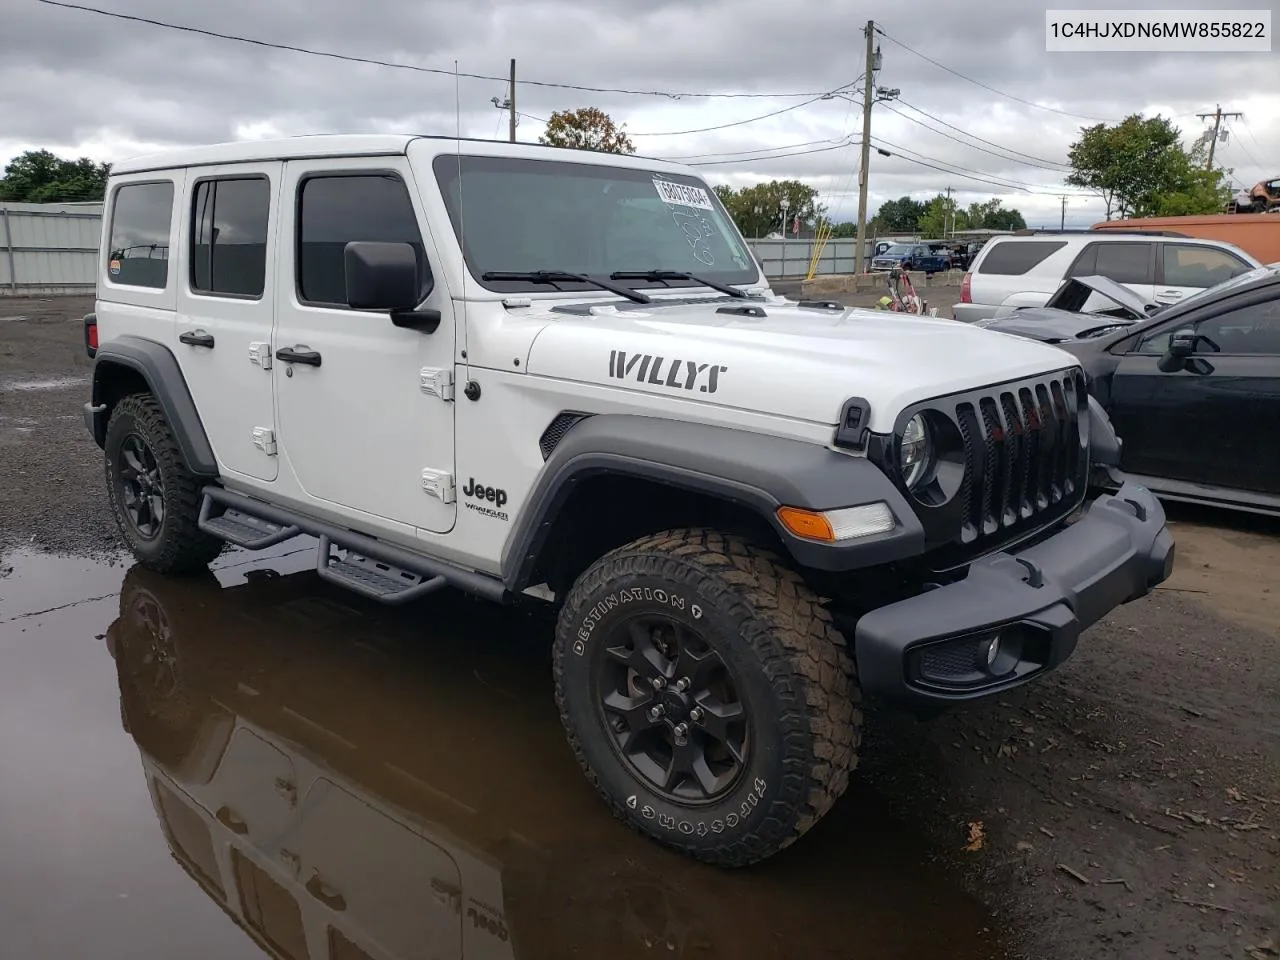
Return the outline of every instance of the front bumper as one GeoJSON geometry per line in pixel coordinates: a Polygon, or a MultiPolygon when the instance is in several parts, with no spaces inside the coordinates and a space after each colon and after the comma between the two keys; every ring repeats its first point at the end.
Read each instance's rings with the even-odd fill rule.
{"type": "Polygon", "coordinates": [[[854,643],[861,685],[866,693],[903,707],[924,711],[1005,691],[1046,673],[1072,655],[1080,633],[1118,606],[1146,595],[1172,573],[1175,546],[1160,503],[1148,489],[1126,481],[1117,493],[1096,498],[1077,521],[1051,537],[1021,551],[996,553],[972,564],[965,579],[877,609],[859,618],[854,630],[854,643]],[[1000,638],[992,657],[991,639],[1000,638]]]}

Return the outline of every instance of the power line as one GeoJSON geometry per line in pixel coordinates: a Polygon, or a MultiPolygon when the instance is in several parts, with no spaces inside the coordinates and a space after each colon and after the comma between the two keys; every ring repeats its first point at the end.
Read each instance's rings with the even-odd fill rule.
{"type": "Polygon", "coordinates": [[[823,99],[833,93],[839,92],[849,85],[848,84],[826,93],[820,94],[802,102],[767,113],[746,119],[708,127],[677,131],[655,132],[643,132],[633,133],[628,131],[628,136],[679,136],[716,131],[749,124],[796,110],[823,99]]]}
{"type": "MultiPolygon", "coordinates": [[[[1245,146],[1243,141],[1239,136],[1234,136],[1234,143],[1256,167],[1261,168],[1262,166],[1245,146]]],[[[1225,125],[1228,132],[1233,135],[1235,132],[1229,123],[1225,125]]]]}
{"type": "Polygon", "coordinates": [[[1078,114],[1042,105],[1008,93],[959,72],[916,50],[886,33],[881,29],[877,27],[877,32],[891,42],[939,68],[953,75],[1006,98],[1034,108],[1073,118],[1089,120],[1097,122],[1115,122],[1114,120],[1078,114]]]}
{"type": "Polygon", "coordinates": [[[819,153],[842,149],[846,146],[853,145],[854,141],[849,141],[818,148],[794,152],[740,159],[728,160],[707,161],[687,164],[687,165],[697,167],[757,162],[819,153]]]}
{"type": "Polygon", "coordinates": [[[836,142],[832,137],[777,146],[772,148],[745,149],[690,155],[682,155],[662,158],[669,161],[688,161],[722,157],[736,157],[773,150],[790,150],[822,144],[831,144],[836,142]]]}
{"type": "MultiPolygon", "coordinates": [[[[126,14],[61,0],[36,0],[42,4],[106,17],[256,46],[343,61],[450,77],[458,76],[478,80],[508,82],[509,77],[455,71],[448,69],[428,67],[262,40],[245,36],[220,32],[152,18],[126,14]]],[[[670,99],[780,99],[824,96],[824,91],[772,93],[669,91],[603,87],[523,79],[521,85],[596,93],[662,97],[670,99]]]]}
{"type": "Polygon", "coordinates": [[[901,147],[878,137],[874,146],[881,144],[894,150],[893,156],[950,175],[1007,189],[1014,189],[1031,194],[1050,196],[1060,196],[1058,192],[1039,189],[1039,185],[1035,185],[1003,178],[993,179],[993,175],[983,175],[981,171],[976,171],[917,153],[916,151],[901,147]]]}
{"type": "Polygon", "coordinates": [[[1259,149],[1265,153],[1265,149],[1258,140],[1247,123],[1246,119],[1242,114],[1239,119],[1239,120],[1251,139],[1259,149]]]}
{"type": "MultiPolygon", "coordinates": [[[[1025,165],[1035,166],[1041,164],[1053,165],[1041,167],[1045,169],[1062,168],[1071,169],[1069,164],[1035,156],[1003,146],[970,133],[898,97],[896,101],[942,125],[958,132],[967,137],[1013,155],[1002,159],[1024,158],[1033,162],[1025,165]]],[[[922,122],[901,112],[886,104],[887,108],[906,119],[926,127],[926,129],[932,129],[922,122]]],[[[972,146],[942,131],[933,130],[940,135],[948,137],[965,146],[972,146]]],[[[979,147],[972,147],[987,153],[992,153],[979,147]]]]}

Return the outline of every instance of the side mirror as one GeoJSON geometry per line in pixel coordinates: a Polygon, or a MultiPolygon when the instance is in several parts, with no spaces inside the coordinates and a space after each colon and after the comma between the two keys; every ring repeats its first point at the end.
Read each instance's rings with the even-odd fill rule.
{"type": "Polygon", "coordinates": [[[1194,355],[1198,337],[1195,331],[1189,328],[1176,330],[1172,333],[1165,353],[1158,362],[1158,369],[1162,372],[1176,372],[1185,368],[1188,360],[1194,355]]]}
{"type": "Polygon", "coordinates": [[[347,303],[353,309],[388,311],[412,310],[420,298],[420,288],[417,256],[411,244],[362,241],[354,241],[346,244],[344,250],[344,263],[347,303]]]}

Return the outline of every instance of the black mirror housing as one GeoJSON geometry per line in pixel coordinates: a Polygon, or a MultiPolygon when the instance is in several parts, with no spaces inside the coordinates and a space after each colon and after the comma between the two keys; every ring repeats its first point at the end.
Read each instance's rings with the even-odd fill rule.
{"type": "Polygon", "coordinates": [[[1187,328],[1174,331],[1171,336],[1168,347],[1168,352],[1171,356],[1183,359],[1189,358],[1194,354],[1198,337],[1194,329],[1187,328]]]}
{"type": "Polygon", "coordinates": [[[390,312],[412,310],[417,304],[421,295],[418,259],[413,246],[408,243],[353,241],[346,244],[344,250],[344,267],[348,306],[354,309],[386,311],[390,312]]]}

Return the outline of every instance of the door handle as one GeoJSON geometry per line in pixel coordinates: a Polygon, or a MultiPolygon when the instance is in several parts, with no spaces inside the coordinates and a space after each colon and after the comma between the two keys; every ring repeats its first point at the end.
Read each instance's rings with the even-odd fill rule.
{"type": "Polygon", "coordinates": [[[179,337],[179,341],[184,344],[212,349],[215,344],[215,340],[213,336],[202,330],[182,332],[179,337]]]}
{"type": "Polygon", "coordinates": [[[290,363],[299,363],[317,367],[321,366],[321,353],[301,346],[279,348],[275,355],[277,359],[290,363]]]}
{"type": "Polygon", "coordinates": [[[1164,291],[1160,291],[1156,297],[1174,300],[1181,298],[1183,292],[1175,290],[1168,290],[1164,291]]]}

